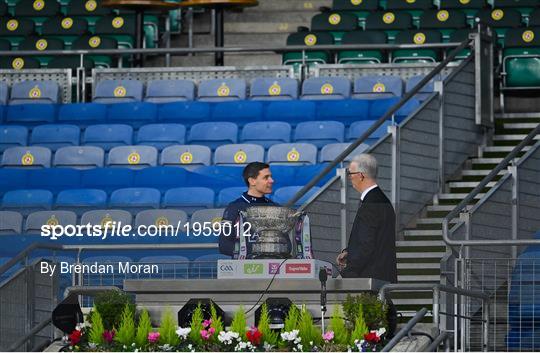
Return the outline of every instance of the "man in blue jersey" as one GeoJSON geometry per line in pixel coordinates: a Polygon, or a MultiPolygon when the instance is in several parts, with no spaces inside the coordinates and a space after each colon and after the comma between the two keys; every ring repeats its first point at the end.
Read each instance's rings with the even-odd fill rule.
{"type": "MultiPolygon", "coordinates": [[[[235,226],[239,220],[239,212],[247,209],[248,207],[265,205],[269,206],[278,205],[265,196],[272,193],[272,189],[274,181],[268,164],[260,162],[251,162],[243,169],[243,178],[248,190],[242,194],[239,198],[229,204],[225,210],[223,216],[223,222],[231,225],[233,228],[229,236],[220,233],[219,242],[219,249],[222,254],[234,256],[235,245],[238,240],[237,233],[238,226],[235,226]]],[[[247,238],[247,241],[250,245],[254,239],[247,238]]],[[[248,245],[248,254],[251,246],[248,245]]]]}

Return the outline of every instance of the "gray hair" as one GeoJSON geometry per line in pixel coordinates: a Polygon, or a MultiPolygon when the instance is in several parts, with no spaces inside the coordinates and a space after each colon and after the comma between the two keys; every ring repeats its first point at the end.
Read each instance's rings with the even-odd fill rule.
{"type": "Polygon", "coordinates": [[[357,166],[357,171],[361,172],[367,177],[371,179],[376,179],[378,170],[377,161],[375,157],[369,154],[364,153],[355,156],[352,160],[352,162],[355,162],[357,166]]]}

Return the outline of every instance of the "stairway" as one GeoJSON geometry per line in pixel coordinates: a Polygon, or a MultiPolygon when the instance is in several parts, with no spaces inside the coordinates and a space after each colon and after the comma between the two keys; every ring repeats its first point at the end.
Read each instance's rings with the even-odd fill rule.
{"type": "MultiPolygon", "coordinates": [[[[309,1],[297,0],[259,0],[259,6],[242,9],[226,11],[224,17],[225,47],[285,46],[288,34],[296,31],[298,26],[310,26],[312,16],[318,13],[321,6],[331,6],[332,0],[313,0],[309,1]]],[[[248,66],[281,65],[281,54],[265,52],[252,52],[248,53],[225,53],[225,66],[248,66]]],[[[204,12],[198,11],[194,13],[193,28],[193,47],[214,47],[214,37],[211,31],[211,19],[210,10],[204,12]]],[[[206,53],[193,56],[177,56],[172,58],[172,66],[214,66],[214,55],[206,53]]],[[[171,47],[188,47],[187,23],[185,21],[183,34],[172,38],[171,47]]],[[[161,61],[156,61],[156,65],[161,65],[161,61]]]]}
{"type": "MultiPolygon", "coordinates": [[[[403,240],[397,241],[398,283],[418,282],[435,284],[440,282],[440,262],[446,251],[446,246],[442,239],[442,220],[460,201],[464,199],[495,166],[502,161],[509,152],[524,139],[526,135],[540,123],[540,114],[525,114],[521,113],[496,115],[496,127],[491,146],[485,146],[480,149],[478,157],[472,157],[467,161],[459,179],[448,181],[446,187],[447,192],[436,195],[432,204],[427,206],[415,225],[403,231],[403,240]]],[[[432,291],[418,291],[416,292],[397,292],[392,295],[393,300],[398,310],[406,318],[412,316],[422,307],[431,307],[432,301],[432,291]]],[[[474,202],[467,207],[472,207],[496,182],[490,182],[485,190],[480,194],[476,196],[474,202]]],[[[507,171],[501,171],[495,180],[500,179],[507,171]]],[[[450,224],[455,224],[458,219],[453,219],[450,224]]],[[[527,147],[522,155],[531,147],[527,147]]],[[[536,140],[540,139],[538,135],[536,140]]]]}

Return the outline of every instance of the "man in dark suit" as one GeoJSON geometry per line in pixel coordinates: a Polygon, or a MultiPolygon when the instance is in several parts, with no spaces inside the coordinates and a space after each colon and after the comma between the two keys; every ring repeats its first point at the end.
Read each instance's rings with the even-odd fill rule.
{"type": "Polygon", "coordinates": [[[391,203],[376,183],[377,171],[377,160],[369,154],[360,154],[353,159],[347,171],[348,176],[353,186],[361,195],[361,200],[350,235],[348,245],[337,257],[337,262],[341,269],[342,278],[353,277],[375,278],[393,283],[397,282],[395,239],[395,214],[391,203]]]}

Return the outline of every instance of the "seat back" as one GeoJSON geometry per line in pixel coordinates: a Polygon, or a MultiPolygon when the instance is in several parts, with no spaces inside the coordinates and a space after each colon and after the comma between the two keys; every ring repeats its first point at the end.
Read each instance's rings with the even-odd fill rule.
{"type": "Polygon", "coordinates": [[[56,211],[42,211],[34,212],[28,215],[24,227],[24,232],[27,233],[37,234],[41,234],[41,230],[42,226],[58,226],[77,225],[77,216],[74,212],[68,211],[54,210],[56,211]]]}
{"type": "Polygon", "coordinates": [[[360,98],[371,98],[396,97],[401,97],[403,94],[403,82],[399,76],[373,76],[363,76],[358,78],[354,81],[353,96],[360,98]]]}
{"type": "Polygon", "coordinates": [[[238,100],[242,100],[246,98],[246,82],[242,79],[235,79],[232,78],[228,79],[218,79],[208,80],[200,82],[198,90],[198,101],[219,101],[238,100]]]}
{"type": "Polygon", "coordinates": [[[272,145],[268,151],[267,158],[267,163],[298,165],[315,164],[317,160],[317,149],[314,145],[306,143],[286,143],[282,144],[272,145]]]}
{"type": "Polygon", "coordinates": [[[292,100],[298,98],[299,85],[297,79],[287,78],[269,78],[259,77],[261,78],[256,78],[251,82],[250,93],[250,98],[254,100],[292,100]]]}
{"type": "Polygon", "coordinates": [[[51,81],[24,81],[13,84],[9,104],[13,105],[18,104],[43,104],[58,103],[60,100],[60,89],[58,83],[51,81]]]}
{"type": "Polygon", "coordinates": [[[143,83],[136,80],[103,80],[98,82],[94,92],[93,101],[97,103],[120,103],[141,101],[143,97],[143,83]]]}
{"type": "Polygon", "coordinates": [[[82,144],[100,147],[107,151],[116,146],[131,145],[132,143],[133,128],[131,126],[122,124],[99,124],[88,126],[85,130],[82,140],[82,144]]]}
{"type": "Polygon", "coordinates": [[[206,145],[211,148],[214,149],[221,145],[231,143],[237,143],[238,129],[236,124],[229,122],[205,122],[193,125],[190,130],[187,141],[191,144],[199,144],[206,145]]]}
{"type": "Polygon", "coordinates": [[[147,145],[152,146],[160,150],[166,147],[177,144],[185,144],[185,139],[186,129],[184,125],[178,124],[151,124],[143,126],[139,129],[135,140],[136,144],[147,145]]]}
{"type": "Polygon", "coordinates": [[[175,145],[164,148],[160,157],[160,165],[169,166],[180,166],[190,170],[201,166],[207,166],[211,164],[211,151],[209,147],[200,145],[175,145]]]}
{"type": "Polygon", "coordinates": [[[302,94],[301,99],[316,100],[345,99],[349,98],[351,94],[351,83],[346,77],[315,77],[304,80],[302,87],[302,94]]]}
{"type": "Polygon", "coordinates": [[[216,150],[214,156],[214,165],[245,165],[252,162],[260,162],[264,161],[264,148],[259,145],[253,144],[231,144],[219,146],[216,150]]]}
{"type": "Polygon", "coordinates": [[[78,126],[65,124],[48,124],[44,125],[40,125],[33,128],[30,140],[30,144],[50,148],[53,152],[62,147],[79,145],[80,137],[80,131],[78,126]]]}
{"type": "Polygon", "coordinates": [[[7,235],[20,234],[22,231],[23,217],[20,213],[12,211],[0,211],[0,235],[7,235]]]}
{"type": "Polygon", "coordinates": [[[2,156],[2,167],[21,168],[26,168],[30,169],[37,168],[47,168],[51,166],[51,157],[52,155],[51,150],[45,147],[31,146],[27,146],[23,147],[10,147],[5,150],[2,156]]]}
{"type": "Polygon", "coordinates": [[[151,146],[137,145],[132,146],[120,146],[112,148],[108,154],[107,165],[113,167],[127,167],[133,169],[138,169],[151,166],[156,166],[157,162],[158,152],[156,148],[151,146]]]}
{"type": "Polygon", "coordinates": [[[161,195],[158,189],[151,188],[125,188],[116,190],[111,194],[109,204],[110,208],[119,208],[131,210],[156,209],[160,207],[161,195]]]}
{"type": "Polygon", "coordinates": [[[343,142],[345,127],[343,123],[336,121],[313,121],[311,122],[303,122],[298,124],[295,131],[293,140],[297,143],[310,143],[321,149],[325,145],[331,143],[343,142]]]}
{"type": "Polygon", "coordinates": [[[69,146],[60,148],[55,152],[53,163],[54,167],[67,167],[79,169],[86,169],[90,168],[103,167],[104,163],[104,151],[102,148],[93,146],[69,146]]]}
{"type": "Polygon", "coordinates": [[[4,152],[8,148],[13,147],[26,146],[28,138],[28,130],[25,126],[9,125],[0,125],[0,154],[4,152]]]}
{"type": "Polygon", "coordinates": [[[243,143],[249,143],[261,145],[265,148],[269,148],[271,145],[279,143],[286,143],[290,142],[291,134],[291,127],[289,123],[278,121],[267,121],[263,122],[255,122],[246,124],[242,130],[240,141],[243,143]]]}
{"type": "Polygon", "coordinates": [[[189,80],[179,80],[153,80],[148,82],[147,85],[146,94],[144,100],[148,102],[161,103],[180,101],[191,101],[195,99],[195,85],[193,81],[189,80]]]}
{"type": "Polygon", "coordinates": [[[2,208],[5,210],[10,210],[17,211],[24,215],[27,215],[35,211],[44,210],[51,210],[53,199],[53,195],[51,191],[40,189],[23,189],[21,190],[13,190],[5,193],[2,200],[2,208]]]}

